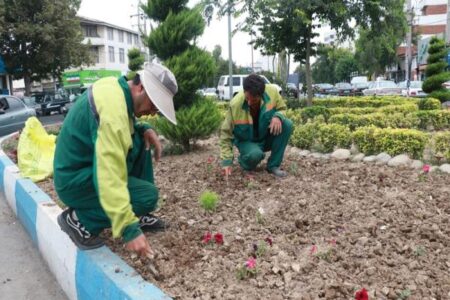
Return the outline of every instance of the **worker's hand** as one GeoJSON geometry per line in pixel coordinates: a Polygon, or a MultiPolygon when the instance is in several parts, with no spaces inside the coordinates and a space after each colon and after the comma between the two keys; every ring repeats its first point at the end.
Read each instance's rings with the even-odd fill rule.
{"type": "Polygon", "coordinates": [[[226,178],[228,178],[228,176],[230,176],[232,172],[232,168],[231,166],[230,166],[223,167],[223,173],[226,178]]]}
{"type": "Polygon", "coordinates": [[[277,117],[273,117],[269,126],[270,132],[273,135],[279,135],[282,131],[282,124],[281,120],[277,117]]]}
{"type": "Polygon", "coordinates": [[[155,161],[159,161],[161,157],[162,150],[162,146],[159,139],[157,134],[156,133],[153,129],[149,129],[144,132],[144,136],[143,136],[146,148],[146,150],[149,150],[151,145],[154,145],[155,149],[154,153],[155,159],[155,161]]]}
{"type": "Polygon", "coordinates": [[[127,243],[126,244],[126,248],[127,250],[135,252],[142,257],[151,257],[154,255],[153,251],[150,246],[149,243],[144,234],[140,234],[139,236],[132,240],[127,243]]]}

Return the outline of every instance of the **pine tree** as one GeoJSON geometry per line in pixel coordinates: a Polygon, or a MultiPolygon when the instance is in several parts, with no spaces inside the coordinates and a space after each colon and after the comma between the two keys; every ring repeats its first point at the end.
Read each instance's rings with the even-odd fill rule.
{"type": "Polygon", "coordinates": [[[447,51],[444,40],[440,39],[436,37],[433,37],[430,42],[428,53],[430,54],[427,60],[426,77],[427,77],[423,84],[423,91],[427,93],[432,97],[438,99],[442,102],[449,101],[450,99],[450,91],[443,87],[442,84],[450,79],[450,72],[445,71],[447,64],[445,60],[447,55],[447,51]]]}
{"type": "Polygon", "coordinates": [[[137,71],[141,69],[144,62],[145,62],[145,58],[144,57],[138,48],[134,48],[129,50],[127,55],[129,60],[128,67],[130,71],[127,75],[128,79],[134,78],[134,77],[137,71]]]}
{"type": "Polygon", "coordinates": [[[158,23],[158,27],[154,29],[148,37],[147,42],[148,46],[157,57],[162,60],[167,67],[172,70],[177,79],[179,90],[174,100],[176,109],[185,106],[189,106],[193,104],[196,97],[195,93],[198,88],[213,76],[215,66],[214,61],[210,54],[206,51],[195,46],[195,40],[202,35],[205,27],[205,22],[202,17],[200,7],[196,7],[190,10],[187,6],[188,0],[148,0],[147,4],[142,6],[143,9],[150,19],[158,23]]]}

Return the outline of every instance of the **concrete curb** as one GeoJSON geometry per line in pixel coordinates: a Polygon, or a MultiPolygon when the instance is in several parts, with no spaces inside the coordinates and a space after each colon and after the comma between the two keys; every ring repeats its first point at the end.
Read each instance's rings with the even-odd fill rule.
{"type": "Polygon", "coordinates": [[[21,178],[18,167],[8,158],[1,148],[4,137],[0,142],[0,191],[5,197],[9,205],[25,228],[63,290],[71,300],[105,299],[151,299],[158,300],[172,299],[154,285],[145,281],[139,274],[109,249],[105,246],[95,250],[85,251],[79,250],[65,233],[61,231],[56,218],[63,211],[43,191],[30,180],[21,178]]]}

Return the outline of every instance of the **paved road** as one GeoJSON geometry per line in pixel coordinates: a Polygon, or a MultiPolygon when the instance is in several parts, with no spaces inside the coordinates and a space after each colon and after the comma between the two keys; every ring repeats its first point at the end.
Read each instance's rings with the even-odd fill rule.
{"type": "Polygon", "coordinates": [[[0,300],[67,300],[66,296],[59,286],[46,264],[21,224],[16,218],[3,196],[0,195],[0,235],[1,239],[0,246],[0,300]]]}
{"type": "Polygon", "coordinates": [[[61,114],[52,114],[54,115],[46,116],[40,116],[38,117],[42,124],[47,125],[53,124],[55,123],[59,123],[63,122],[64,118],[65,117],[61,114]]]}

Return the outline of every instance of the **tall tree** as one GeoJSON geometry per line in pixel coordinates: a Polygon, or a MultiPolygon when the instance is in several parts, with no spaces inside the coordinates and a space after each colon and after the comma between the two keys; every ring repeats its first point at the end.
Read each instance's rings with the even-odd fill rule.
{"type": "Polygon", "coordinates": [[[208,81],[213,75],[215,66],[211,54],[206,51],[195,46],[195,40],[202,35],[205,27],[205,22],[201,14],[201,7],[197,6],[191,9],[187,7],[188,0],[148,0],[146,5],[141,5],[145,13],[158,25],[150,34],[147,38],[147,44],[152,51],[154,53],[165,62],[166,66],[172,70],[178,81],[179,90],[174,100],[176,109],[185,106],[189,106],[194,103],[196,90],[208,81]]]}
{"type": "MultiPolygon", "coordinates": [[[[293,54],[296,60],[305,64],[307,76],[308,92],[308,104],[311,105],[312,101],[311,58],[314,54],[316,49],[312,39],[316,36],[321,23],[329,24],[337,33],[340,39],[353,37],[356,28],[378,28],[379,24],[395,11],[396,16],[399,8],[403,11],[404,0],[374,0],[370,1],[314,0],[244,0],[231,2],[238,12],[246,12],[248,16],[248,24],[255,24],[261,33],[256,43],[271,51],[275,49],[287,49],[288,53],[293,54]]],[[[224,12],[228,4],[217,0],[213,1],[220,4],[224,12]]],[[[405,19],[403,14],[401,19],[405,19]]]]}
{"type": "MultiPolygon", "coordinates": [[[[228,75],[229,61],[226,59],[222,58],[222,49],[220,45],[216,45],[212,53],[215,65],[215,70],[213,78],[213,81],[211,86],[217,86],[220,76],[224,75],[228,75]]],[[[233,74],[238,74],[239,72],[237,66],[233,62],[232,66],[233,70],[233,74]]]]}
{"type": "Polygon", "coordinates": [[[62,0],[58,1],[46,0],[2,0],[0,11],[0,54],[3,58],[8,71],[17,79],[23,78],[25,83],[25,94],[30,95],[31,82],[51,77],[59,79],[65,69],[90,63],[88,45],[82,45],[83,37],[79,21],[76,15],[80,5],[80,0],[62,0]]]}
{"type": "Polygon", "coordinates": [[[345,81],[349,81],[349,78],[352,72],[358,71],[358,66],[353,54],[350,50],[343,48],[338,48],[330,46],[325,46],[321,45],[318,49],[317,54],[317,59],[312,68],[312,75],[315,83],[335,83],[345,81]]]}

